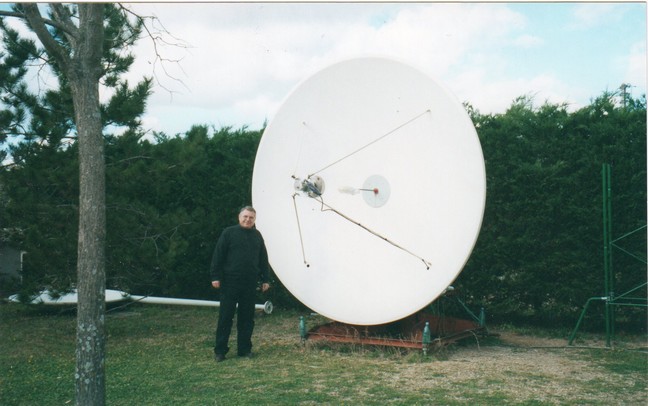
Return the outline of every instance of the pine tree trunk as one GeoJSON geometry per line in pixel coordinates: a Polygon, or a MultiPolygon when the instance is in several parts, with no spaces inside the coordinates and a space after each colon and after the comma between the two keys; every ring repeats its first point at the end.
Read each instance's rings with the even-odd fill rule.
{"type": "Polygon", "coordinates": [[[99,96],[99,78],[101,74],[101,49],[103,38],[103,6],[94,4],[79,5],[80,17],[80,33],[77,44],[77,57],[73,60],[69,73],[78,135],[80,188],[77,272],[78,308],[77,319],[76,368],[75,376],[76,384],[76,405],[101,406],[105,404],[105,239],[106,232],[105,209],[105,172],[104,145],[99,96]]]}
{"type": "Polygon", "coordinates": [[[104,370],[105,350],[105,258],[104,249],[106,228],[105,223],[105,184],[104,149],[99,107],[97,81],[87,80],[74,85],[75,113],[77,121],[80,171],[79,222],[77,272],[78,307],[77,321],[76,366],[76,396],[78,405],[103,405],[105,401],[105,374],[104,370]]]}

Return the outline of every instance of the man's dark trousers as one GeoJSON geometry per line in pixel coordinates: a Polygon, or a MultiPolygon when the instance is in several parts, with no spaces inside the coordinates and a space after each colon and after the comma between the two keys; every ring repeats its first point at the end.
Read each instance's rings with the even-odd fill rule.
{"type": "Polygon", "coordinates": [[[228,344],[233,322],[234,315],[237,311],[237,305],[238,303],[237,324],[237,354],[241,356],[249,354],[252,348],[251,338],[254,326],[255,298],[255,287],[253,283],[240,283],[224,283],[221,289],[220,307],[214,352],[221,355],[225,355],[229,350],[228,344]]]}

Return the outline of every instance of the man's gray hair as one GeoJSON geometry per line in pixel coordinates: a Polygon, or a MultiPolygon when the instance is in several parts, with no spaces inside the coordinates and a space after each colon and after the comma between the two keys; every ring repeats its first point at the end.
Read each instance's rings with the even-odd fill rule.
{"type": "Polygon", "coordinates": [[[239,213],[239,214],[243,212],[244,211],[249,211],[255,213],[256,213],[256,211],[253,206],[249,205],[247,206],[242,207],[239,213]]]}

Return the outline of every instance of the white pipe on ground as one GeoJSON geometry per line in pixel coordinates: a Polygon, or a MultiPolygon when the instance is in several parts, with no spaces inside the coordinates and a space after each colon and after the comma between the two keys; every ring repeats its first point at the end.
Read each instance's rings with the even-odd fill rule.
{"type": "MultiPolygon", "coordinates": [[[[220,302],[216,301],[187,299],[170,298],[134,295],[132,295],[121,291],[106,289],[105,302],[117,302],[129,299],[143,303],[156,304],[184,305],[220,307],[220,302]]],[[[34,304],[59,305],[76,305],[78,300],[76,289],[64,295],[53,295],[47,289],[31,299],[29,303],[34,304]]],[[[273,313],[273,305],[269,300],[263,304],[256,304],[254,309],[262,310],[267,314],[273,313]]],[[[13,295],[8,298],[10,302],[20,302],[18,295],[13,295]]]]}
{"type": "MultiPolygon", "coordinates": [[[[216,301],[202,300],[186,299],[170,298],[134,295],[128,295],[131,299],[142,303],[157,304],[180,305],[205,306],[212,307],[220,307],[220,302],[216,301]]],[[[267,314],[271,314],[273,310],[273,304],[269,301],[267,301],[263,304],[256,304],[254,309],[262,310],[267,314]]]]}

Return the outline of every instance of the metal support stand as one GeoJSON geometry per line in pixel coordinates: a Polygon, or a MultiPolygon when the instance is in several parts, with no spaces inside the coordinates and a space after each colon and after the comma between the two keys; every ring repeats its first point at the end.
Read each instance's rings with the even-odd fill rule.
{"type": "Polygon", "coordinates": [[[612,229],[611,172],[610,164],[604,164],[602,169],[603,213],[603,243],[604,271],[604,282],[606,295],[605,304],[605,316],[606,346],[611,347],[611,340],[614,335],[614,309],[609,303],[614,300],[614,281],[612,269],[612,258],[611,239],[612,229]]]}
{"type": "Polygon", "coordinates": [[[300,316],[299,328],[301,340],[302,343],[305,343],[307,337],[307,333],[305,320],[304,316],[300,316]]]}
{"type": "Polygon", "coordinates": [[[317,326],[307,331],[304,317],[300,316],[300,334],[303,343],[307,340],[344,343],[375,346],[405,348],[422,350],[424,355],[428,355],[433,347],[440,347],[463,339],[480,335],[489,335],[485,326],[485,315],[482,309],[478,318],[464,306],[474,320],[467,320],[437,315],[428,314],[422,311],[395,322],[381,325],[363,326],[353,325],[337,322],[332,322],[317,326]]]}
{"type": "Polygon", "coordinates": [[[423,354],[425,356],[427,356],[430,347],[431,341],[431,336],[430,325],[428,321],[426,321],[425,326],[423,332],[422,344],[423,354]]]}

